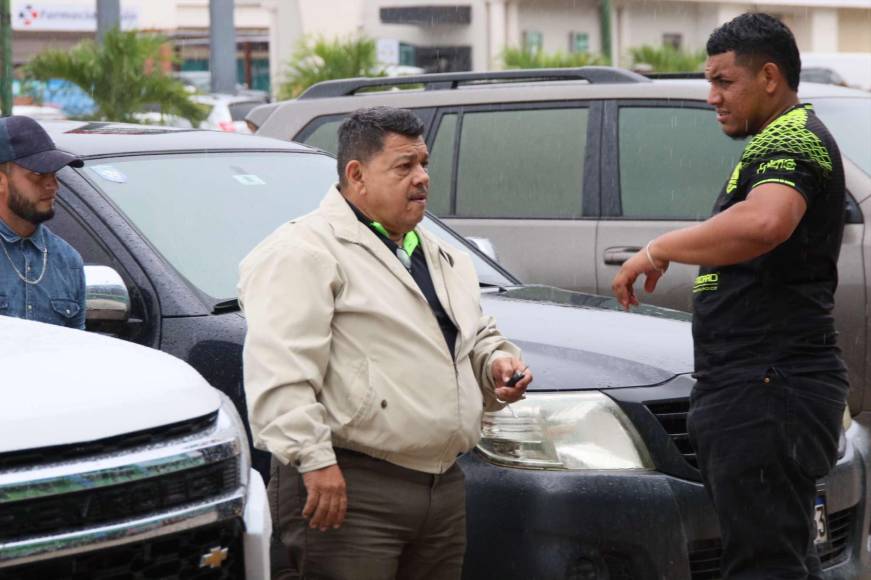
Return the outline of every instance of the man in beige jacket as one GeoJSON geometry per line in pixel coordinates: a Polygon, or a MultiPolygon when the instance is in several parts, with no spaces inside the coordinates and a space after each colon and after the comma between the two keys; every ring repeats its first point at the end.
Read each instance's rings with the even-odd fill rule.
{"type": "Polygon", "coordinates": [[[460,578],[465,542],[465,503],[463,475],[455,460],[478,442],[483,410],[495,410],[522,397],[533,376],[520,359],[520,351],[498,332],[491,317],[482,315],[477,277],[470,258],[417,227],[424,215],[429,182],[422,122],[407,110],[376,108],[354,112],[339,129],[338,167],[340,183],[329,191],[317,211],[279,228],[250,253],[241,264],[240,299],[249,322],[244,352],[245,387],[255,445],[274,454],[270,491],[273,514],[293,572],[309,580],[320,578],[358,580],[460,578]],[[507,386],[513,374],[523,377],[513,387],[507,386]]]}

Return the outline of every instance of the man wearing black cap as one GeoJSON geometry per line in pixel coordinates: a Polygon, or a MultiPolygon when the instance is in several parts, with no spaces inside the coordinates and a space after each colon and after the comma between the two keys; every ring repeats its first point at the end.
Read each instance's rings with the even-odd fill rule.
{"type": "Polygon", "coordinates": [[[65,166],[82,167],[84,163],[72,154],[58,150],[45,130],[33,119],[21,115],[0,119],[0,242],[3,254],[0,258],[0,314],[82,329],[85,325],[85,284],[82,258],[76,250],[41,223],[53,217],[58,184],[55,173],[65,166]]]}

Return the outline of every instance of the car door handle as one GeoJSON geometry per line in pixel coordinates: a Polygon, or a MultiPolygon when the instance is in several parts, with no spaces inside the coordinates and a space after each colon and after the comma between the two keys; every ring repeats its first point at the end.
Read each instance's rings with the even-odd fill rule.
{"type": "Polygon", "coordinates": [[[620,247],[615,247],[607,248],[604,252],[603,258],[606,265],[615,265],[619,266],[623,264],[634,255],[641,250],[641,247],[629,246],[622,246],[620,247]]]}

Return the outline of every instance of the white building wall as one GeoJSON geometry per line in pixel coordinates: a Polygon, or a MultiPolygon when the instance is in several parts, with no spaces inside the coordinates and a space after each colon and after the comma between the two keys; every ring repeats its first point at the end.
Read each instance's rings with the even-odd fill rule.
{"type": "MultiPolygon", "coordinates": [[[[541,1],[521,3],[518,7],[519,13],[519,26],[521,34],[525,31],[536,31],[543,34],[543,50],[548,53],[557,52],[569,53],[569,36],[571,32],[588,33],[590,53],[602,53],[602,43],[598,2],[594,0],[541,0],[541,1]]],[[[520,43],[513,45],[519,47],[520,43]]]]}

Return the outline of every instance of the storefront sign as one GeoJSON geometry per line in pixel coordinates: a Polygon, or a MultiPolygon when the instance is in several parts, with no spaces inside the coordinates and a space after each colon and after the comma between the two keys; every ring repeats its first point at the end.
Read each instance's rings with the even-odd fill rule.
{"type": "MultiPolygon", "coordinates": [[[[96,0],[80,4],[68,3],[51,3],[18,1],[12,3],[12,30],[57,31],[95,31],[97,22],[96,13],[96,0]]],[[[133,29],[138,27],[138,7],[128,8],[121,7],[121,29],[133,29]]]]}

